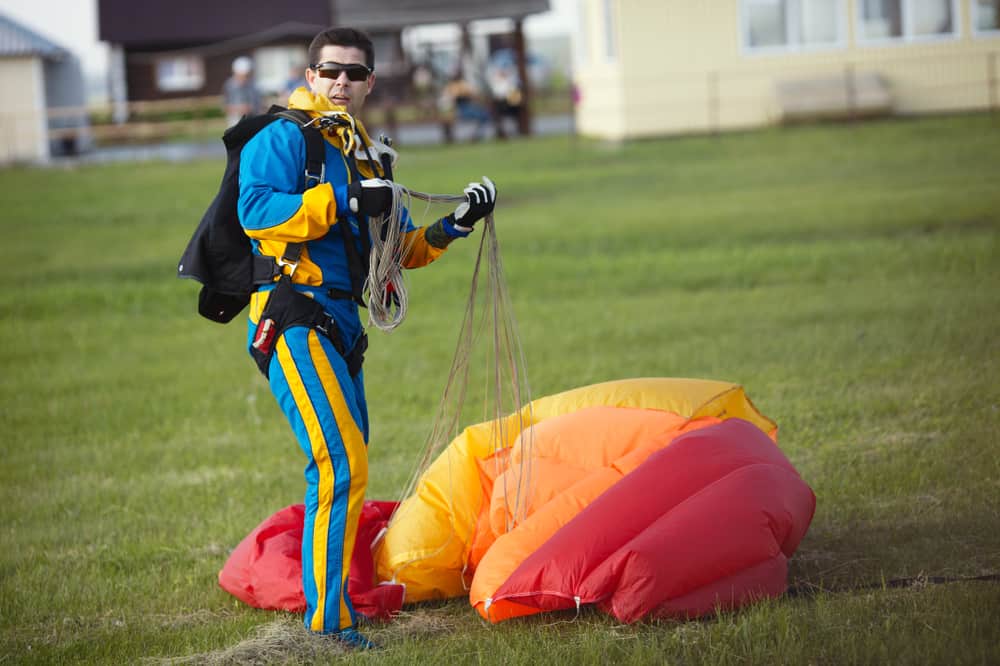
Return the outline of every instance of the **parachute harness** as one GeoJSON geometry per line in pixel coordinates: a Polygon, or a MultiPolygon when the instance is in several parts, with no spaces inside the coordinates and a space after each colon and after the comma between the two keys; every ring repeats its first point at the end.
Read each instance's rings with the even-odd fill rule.
{"type": "Polygon", "coordinates": [[[354,117],[345,111],[324,111],[302,126],[307,127],[314,125],[322,131],[340,136],[342,140],[342,151],[345,155],[349,155],[355,150],[358,134],[357,123],[354,117]]]}

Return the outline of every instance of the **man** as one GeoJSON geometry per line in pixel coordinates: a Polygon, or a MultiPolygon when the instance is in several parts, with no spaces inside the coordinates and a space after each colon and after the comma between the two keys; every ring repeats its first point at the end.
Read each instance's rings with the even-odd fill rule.
{"type": "MultiPolygon", "coordinates": [[[[289,107],[304,110],[317,119],[335,119],[340,123],[325,130],[325,182],[306,188],[305,141],[299,128],[284,118],[269,124],[248,142],[241,153],[239,217],[258,254],[277,258],[295,291],[311,298],[332,321],[329,325],[288,327],[275,342],[267,371],[270,386],[307,457],[305,515],[302,550],[303,584],[307,605],[304,620],[310,631],[332,635],[350,646],[367,648],[373,645],[355,629],[356,619],[347,591],[348,571],[367,480],[368,416],[360,360],[366,341],[359,314],[359,255],[367,268],[367,218],[389,212],[393,192],[360,144],[371,144],[357,116],[375,83],[373,46],[366,34],[349,28],[334,28],[318,34],[309,47],[310,64],[305,74],[309,89],[299,88],[289,98],[289,107]]],[[[407,250],[402,264],[409,269],[435,261],[455,238],[468,236],[477,222],[493,210],[496,194],[492,183],[486,178],[466,189],[467,199],[451,214],[426,227],[415,227],[406,213],[402,222],[407,250]]],[[[280,288],[272,284],[263,286],[250,300],[249,346],[263,338],[268,300],[280,288]]]]}
{"type": "Polygon", "coordinates": [[[232,62],[232,74],[225,82],[223,86],[223,99],[228,126],[233,126],[244,116],[259,113],[261,109],[261,100],[252,77],[253,64],[250,58],[245,56],[240,56],[232,62]]]}

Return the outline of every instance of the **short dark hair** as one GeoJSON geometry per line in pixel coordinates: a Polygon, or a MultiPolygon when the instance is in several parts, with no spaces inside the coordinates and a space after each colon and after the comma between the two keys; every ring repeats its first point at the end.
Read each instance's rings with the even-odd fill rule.
{"type": "Polygon", "coordinates": [[[328,45],[359,48],[365,53],[366,65],[374,71],[374,49],[372,41],[367,34],[359,30],[351,28],[330,28],[316,35],[309,46],[308,52],[310,67],[319,64],[320,53],[323,48],[328,45]]]}

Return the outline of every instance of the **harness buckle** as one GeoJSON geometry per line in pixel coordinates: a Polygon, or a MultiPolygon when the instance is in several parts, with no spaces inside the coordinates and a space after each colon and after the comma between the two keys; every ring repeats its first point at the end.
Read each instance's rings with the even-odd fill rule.
{"type": "Polygon", "coordinates": [[[305,177],[305,189],[308,189],[314,186],[325,182],[326,165],[323,163],[320,169],[319,175],[311,174],[307,168],[304,173],[305,177]],[[316,181],[313,183],[309,182],[311,181],[316,181]]]}
{"type": "Polygon", "coordinates": [[[292,268],[288,274],[289,278],[293,276],[298,266],[299,261],[290,261],[286,259],[282,256],[278,257],[275,257],[275,261],[279,268],[279,271],[286,266],[290,266],[292,268]]]}

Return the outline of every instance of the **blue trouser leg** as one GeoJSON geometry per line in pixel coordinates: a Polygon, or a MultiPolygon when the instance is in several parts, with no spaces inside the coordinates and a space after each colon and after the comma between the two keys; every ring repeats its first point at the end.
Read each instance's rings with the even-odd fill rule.
{"type": "Polygon", "coordinates": [[[367,449],[368,423],[362,376],[350,377],[346,364],[328,339],[308,327],[292,327],[277,342],[269,370],[271,388],[290,423],[307,458],[305,473],[307,484],[302,550],[303,584],[307,606],[304,621],[309,630],[324,633],[335,632],[354,624],[354,612],[347,591],[348,573],[368,477],[367,449]]]}

